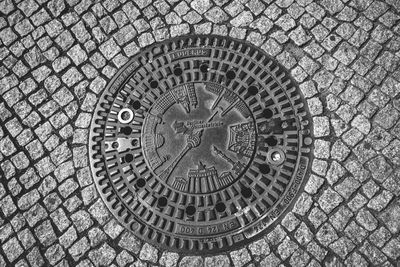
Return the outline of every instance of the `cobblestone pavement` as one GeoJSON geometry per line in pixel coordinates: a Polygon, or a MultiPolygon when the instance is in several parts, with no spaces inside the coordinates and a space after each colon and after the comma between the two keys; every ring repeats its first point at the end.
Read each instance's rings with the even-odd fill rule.
{"type": "Polygon", "coordinates": [[[202,266],[368,266],[397,266],[400,255],[400,67],[400,0],[276,0],[186,0],[138,0],[134,1],[116,0],[95,1],[85,0],[1,0],[0,8],[0,266],[202,266]],[[164,39],[190,33],[227,35],[248,41],[260,47],[283,64],[297,81],[308,103],[314,121],[315,149],[311,176],[297,202],[281,223],[259,240],[246,247],[216,256],[184,256],[156,248],[137,239],[114,220],[97,194],[88,165],[87,145],[88,129],[93,111],[100,94],[117,70],[142,48],[164,39]]]}

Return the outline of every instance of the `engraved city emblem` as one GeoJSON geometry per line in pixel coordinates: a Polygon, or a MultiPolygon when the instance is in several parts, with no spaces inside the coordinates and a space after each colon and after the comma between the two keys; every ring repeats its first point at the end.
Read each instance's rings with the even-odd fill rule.
{"type": "Polygon", "coordinates": [[[163,180],[178,190],[186,191],[190,193],[201,193],[213,191],[235,180],[245,168],[254,152],[256,144],[255,140],[256,132],[253,120],[248,118],[249,111],[245,111],[246,104],[234,93],[226,89],[218,90],[218,86],[211,83],[190,83],[175,87],[153,104],[154,110],[150,108],[150,115],[144,120],[143,147],[145,158],[155,173],[163,180]],[[176,145],[171,145],[160,141],[161,137],[169,140],[179,140],[176,145]],[[214,142],[218,143],[219,149],[215,146],[214,142]],[[243,156],[248,158],[241,162],[243,156]]]}

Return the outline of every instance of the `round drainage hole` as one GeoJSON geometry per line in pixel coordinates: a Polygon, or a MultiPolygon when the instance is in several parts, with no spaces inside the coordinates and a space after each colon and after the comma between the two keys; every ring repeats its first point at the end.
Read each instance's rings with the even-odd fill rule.
{"type": "Polygon", "coordinates": [[[139,178],[136,183],[137,187],[141,188],[145,186],[146,182],[145,179],[141,178],[139,178]]]}
{"type": "Polygon", "coordinates": [[[251,95],[255,95],[257,94],[259,90],[257,86],[252,85],[248,87],[248,93],[251,95]]]}
{"type": "Polygon", "coordinates": [[[153,79],[150,83],[150,87],[154,89],[158,87],[158,81],[154,80],[153,79]]]}
{"type": "Polygon", "coordinates": [[[193,216],[195,214],[196,210],[196,208],[192,205],[190,205],[186,207],[185,211],[188,216],[193,216]]]}
{"type": "Polygon", "coordinates": [[[236,77],[236,73],[232,70],[230,70],[226,73],[226,77],[230,80],[234,79],[236,77]]]}
{"type": "Polygon", "coordinates": [[[221,213],[225,211],[226,207],[227,206],[223,203],[221,202],[217,202],[219,203],[216,203],[215,208],[217,212],[221,213]]]}
{"type": "Polygon", "coordinates": [[[140,109],[141,105],[141,103],[140,102],[136,100],[136,102],[135,100],[132,104],[133,109],[138,110],[136,109],[140,109]]]}
{"type": "Polygon", "coordinates": [[[262,174],[266,174],[270,172],[270,167],[266,164],[262,164],[259,166],[259,170],[262,174]]]}
{"type": "Polygon", "coordinates": [[[277,138],[275,136],[271,136],[265,139],[266,143],[270,146],[276,146],[278,142],[277,138]]]}
{"type": "Polygon", "coordinates": [[[208,68],[209,68],[208,64],[202,64],[200,67],[200,71],[204,73],[208,72],[208,68]]]}
{"type": "Polygon", "coordinates": [[[243,189],[242,187],[241,193],[244,198],[250,198],[252,195],[252,190],[250,188],[246,187],[244,187],[243,189]]]}
{"type": "Polygon", "coordinates": [[[159,199],[158,197],[157,203],[158,207],[162,208],[163,207],[167,206],[167,204],[168,202],[166,197],[160,197],[159,199]]]}

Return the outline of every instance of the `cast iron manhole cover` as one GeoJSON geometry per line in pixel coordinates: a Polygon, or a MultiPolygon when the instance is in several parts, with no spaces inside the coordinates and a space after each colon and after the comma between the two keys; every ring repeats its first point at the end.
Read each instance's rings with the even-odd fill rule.
{"type": "Polygon", "coordinates": [[[191,254],[220,252],[233,246],[245,244],[266,230],[292,203],[307,174],[312,143],[310,116],[298,89],[283,68],[259,49],[242,41],[216,36],[188,36],[169,40],[153,45],[135,57],[118,73],[105,90],[97,106],[91,127],[90,140],[90,156],[92,172],[99,192],[110,210],[119,221],[142,239],[160,248],[191,254]]]}

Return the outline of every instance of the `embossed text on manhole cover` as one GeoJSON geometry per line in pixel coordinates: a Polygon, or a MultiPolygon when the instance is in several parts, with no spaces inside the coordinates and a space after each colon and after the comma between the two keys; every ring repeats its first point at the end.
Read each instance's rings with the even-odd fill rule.
{"type": "Polygon", "coordinates": [[[216,36],[190,36],[168,40],[151,46],[132,59],[117,74],[107,87],[100,99],[92,121],[89,146],[92,173],[97,187],[105,203],[116,218],[140,238],[162,249],[174,250],[189,254],[214,253],[244,244],[266,232],[293,202],[307,175],[312,143],[310,117],[299,90],[283,68],[259,49],[242,41],[216,36]]]}

